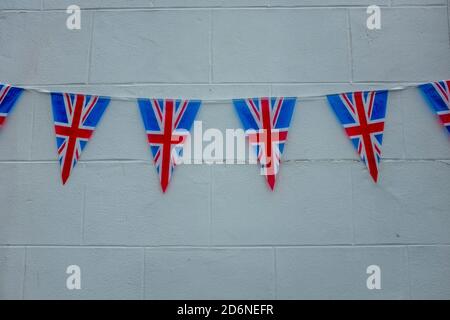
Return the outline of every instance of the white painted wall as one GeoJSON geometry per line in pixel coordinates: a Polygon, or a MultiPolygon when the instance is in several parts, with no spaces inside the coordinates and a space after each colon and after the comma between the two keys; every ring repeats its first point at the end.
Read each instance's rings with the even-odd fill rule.
{"type": "MultiPolygon", "coordinates": [[[[162,195],[147,145],[136,103],[113,101],[65,188],[60,183],[49,96],[26,92],[0,135],[0,298],[424,298],[450,298],[450,143],[415,88],[390,94],[379,185],[373,184],[324,99],[298,102],[275,194],[268,191],[256,165],[186,165],[177,168],[167,194],[162,195]],[[66,268],[75,263],[82,269],[82,290],[66,290],[66,268]],[[382,290],[366,289],[366,268],[373,263],[382,269],[382,290]]],[[[84,0],[0,0],[0,82],[87,93],[150,97],[221,98],[321,94],[369,88],[384,88],[450,78],[449,12],[447,0],[241,0],[169,0],[90,1],[84,0]],[[382,6],[382,30],[372,32],[365,27],[366,7],[372,3],[382,6]],[[74,3],[82,7],[82,30],[67,31],[65,7],[74,3]]],[[[205,128],[236,128],[241,126],[230,104],[204,104],[198,116],[205,128]]]]}

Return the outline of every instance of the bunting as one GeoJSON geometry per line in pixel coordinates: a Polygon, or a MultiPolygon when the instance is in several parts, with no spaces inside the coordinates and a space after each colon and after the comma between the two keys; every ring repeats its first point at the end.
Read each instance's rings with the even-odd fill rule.
{"type": "Polygon", "coordinates": [[[367,92],[359,92],[331,95],[327,96],[330,105],[362,160],[364,161],[374,182],[378,182],[379,166],[381,158],[381,148],[382,144],[387,103],[388,91],[369,91],[367,92]]]}
{"type": "Polygon", "coordinates": [[[256,152],[258,160],[261,166],[261,173],[265,176],[270,189],[274,190],[276,180],[276,176],[279,170],[282,155],[287,139],[289,129],[296,101],[296,98],[266,98],[238,99],[233,100],[236,111],[241,121],[250,144],[256,152]]]}
{"type": "Polygon", "coordinates": [[[182,154],[184,144],[201,105],[201,101],[197,100],[145,99],[138,99],[138,103],[146,132],[149,145],[160,181],[162,191],[166,192],[167,188],[172,177],[174,168],[182,154]]]}
{"type": "Polygon", "coordinates": [[[6,122],[7,117],[11,111],[18,100],[23,91],[23,89],[15,87],[8,85],[4,85],[0,84],[0,128],[2,128],[6,122]]]}
{"type": "MultiPolygon", "coordinates": [[[[49,92],[35,88],[20,88],[0,83],[0,128],[4,125],[7,117],[25,89],[50,94],[54,123],[58,158],[61,169],[62,185],[66,184],[74,168],[110,102],[111,98],[79,94],[49,92]]],[[[202,103],[200,100],[138,98],[137,102],[146,132],[147,139],[163,193],[166,192],[176,166],[183,155],[183,151],[190,130],[202,103]]],[[[263,97],[259,98],[233,99],[232,103],[245,131],[249,144],[255,152],[263,174],[270,189],[274,190],[294,110],[296,105],[297,97],[263,97]]],[[[330,106],[359,156],[366,166],[374,182],[378,182],[382,150],[383,137],[389,90],[361,91],[326,96],[330,106]]],[[[417,86],[441,123],[450,135],[450,80],[442,80],[417,86]]],[[[121,97],[116,100],[129,100],[129,97],[121,97]]]]}
{"type": "Polygon", "coordinates": [[[78,94],[60,93],[51,93],[52,106],[53,112],[55,133],[56,137],[58,158],[61,168],[62,183],[65,185],[69,177],[87,143],[91,138],[100,120],[110,101],[110,98],[78,94]]]}
{"type": "Polygon", "coordinates": [[[436,82],[420,85],[419,87],[432,109],[436,114],[440,122],[444,127],[450,135],[450,80],[445,80],[443,81],[436,82]]]}

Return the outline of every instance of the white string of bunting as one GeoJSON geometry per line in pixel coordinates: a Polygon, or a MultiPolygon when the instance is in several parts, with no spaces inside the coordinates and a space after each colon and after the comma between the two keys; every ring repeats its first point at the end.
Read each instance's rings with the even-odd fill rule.
{"type": "MultiPolygon", "coordinates": [[[[50,90],[42,88],[37,86],[24,85],[22,86],[17,86],[24,90],[38,93],[49,94],[55,91],[50,90]]],[[[205,103],[212,104],[220,104],[234,101],[232,98],[219,98],[211,99],[197,98],[194,100],[201,100],[204,105],[205,103]]],[[[139,98],[139,96],[125,95],[107,95],[111,100],[120,101],[134,101],[139,98]]],[[[313,100],[323,98],[327,96],[327,94],[314,94],[310,95],[302,95],[294,96],[299,100],[313,100]]],[[[400,91],[416,87],[421,84],[406,84],[392,87],[386,90],[393,91],[400,91]]],[[[69,92],[67,93],[80,94],[87,94],[80,92],[69,92]]],[[[380,89],[376,89],[370,90],[370,89],[366,91],[374,91],[380,89]]],[[[355,85],[359,85],[359,83],[349,83],[355,85]]],[[[368,84],[363,84],[366,86],[368,84]]],[[[86,85],[87,87],[90,85],[86,85]]]]}
{"type": "Polygon", "coordinates": [[[129,96],[99,96],[80,93],[56,92],[34,86],[16,86],[0,84],[0,128],[4,127],[7,118],[25,90],[49,95],[53,115],[58,159],[60,164],[62,183],[66,184],[86,145],[92,137],[97,126],[111,100],[126,101],[136,101],[139,108],[148,142],[163,192],[167,190],[175,168],[181,157],[191,128],[202,104],[221,103],[229,103],[233,105],[237,115],[240,120],[249,143],[256,152],[257,159],[261,166],[261,172],[271,190],[274,190],[283,152],[287,141],[292,117],[297,101],[305,101],[326,98],[338,121],[368,170],[374,182],[378,182],[385,122],[389,93],[414,87],[418,88],[443,127],[450,135],[450,79],[416,85],[403,85],[388,89],[381,89],[334,94],[308,95],[293,97],[271,97],[224,99],[190,99],[144,98],[129,96]]]}

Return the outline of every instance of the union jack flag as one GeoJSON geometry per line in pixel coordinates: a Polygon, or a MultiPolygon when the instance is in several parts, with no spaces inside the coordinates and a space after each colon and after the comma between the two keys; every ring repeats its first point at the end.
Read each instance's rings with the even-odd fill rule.
{"type": "Polygon", "coordinates": [[[182,155],[183,147],[202,101],[194,100],[152,99],[138,99],[138,103],[146,132],[148,141],[163,192],[165,192],[171,179],[173,172],[178,160],[182,155]]]}
{"type": "Polygon", "coordinates": [[[447,129],[448,133],[450,133],[450,80],[446,80],[437,82],[425,84],[420,86],[419,87],[429,103],[429,104],[437,115],[441,124],[447,129]]]}
{"type": "Polygon", "coordinates": [[[52,107],[55,126],[55,131],[57,146],[58,158],[61,168],[62,183],[65,184],[69,177],[87,143],[94,133],[95,129],[110,101],[110,98],[78,94],[62,93],[51,93],[52,107]]]}
{"type": "Polygon", "coordinates": [[[358,92],[333,95],[327,97],[331,107],[344,128],[354,147],[368,168],[370,174],[376,183],[378,179],[379,165],[381,158],[381,151],[388,94],[388,91],[382,91],[358,92]]]}
{"type": "Polygon", "coordinates": [[[258,160],[261,166],[261,172],[266,178],[269,187],[273,190],[275,186],[276,178],[280,166],[281,158],[288,135],[288,131],[296,102],[296,98],[273,98],[265,97],[261,98],[239,99],[233,100],[235,108],[244,128],[250,144],[255,149],[258,160]]]}
{"type": "Polygon", "coordinates": [[[0,84],[0,128],[5,124],[7,116],[14,106],[23,91],[23,89],[6,85],[0,84]]]}

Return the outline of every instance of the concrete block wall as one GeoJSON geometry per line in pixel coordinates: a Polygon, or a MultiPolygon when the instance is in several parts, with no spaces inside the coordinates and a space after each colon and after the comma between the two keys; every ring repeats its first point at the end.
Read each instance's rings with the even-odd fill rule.
{"type": "MultiPolygon", "coordinates": [[[[390,94],[379,185],[373,184],[324,99],[298,102],[275,193],[269,192],[255,165],[184,165],[177,168],[167,194],[162,195],[148,149],[138,110],[133,101],[113,101],[65,188],[60,183],[49,97],[26,91],[0,136],[0,299],[98,298],[151,299],[174,298],[254,298],[275,299],[316,298],[358,298],[383,299],[450,298],[450,144],[444,132],[415,88],[390,94]],[[66,267],[73,264],[81,266],[82,290],[66,290],[66,267]],[[381,267],[382,290],[366,289],[366,267],[373,264],[381,267]]],[[[231,98],[236,97],[325,94],[359,89],[384,88],[450,78],[449,0],[191,0],[111,0],[1,0],[0,5],[0,82],[66,91],[142,97],[231,98]],[[81,31],[70,31],[65,26],[67,5],[78,4],[82,9],[81,31]],[[373,4],[381,6],[381,30],[371,31],[366,28],[366,6],[373,4]]],[[[205,128],[240,128],[239,122],[229,103],[204,104],[198,116],[205,128]]]]}

